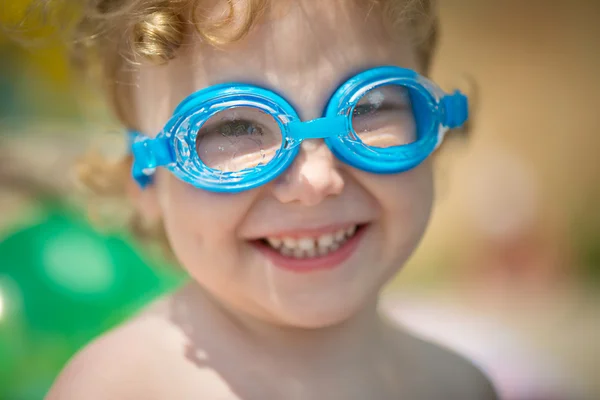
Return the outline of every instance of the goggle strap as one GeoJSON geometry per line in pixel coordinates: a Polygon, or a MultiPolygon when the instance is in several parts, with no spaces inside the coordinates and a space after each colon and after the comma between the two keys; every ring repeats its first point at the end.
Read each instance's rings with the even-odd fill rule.
{"type": "Polygon", "coordinates": [[[130,132],[131,153],[133,157],[132,174],[134,178],[142,188],[146,186],[151,182],[151,178],[157,167],[164,166],[174,162],[174,158],[169,143],[168,138],[164,137],[159,137],[152,139],[146,137],[136,132],[130,132]]]}
{"type": "Polygon", "coordinates": [[[464,124],[468,118],[468,100],[466,96],[459,91],[455,91],[453,94],[444,96],[441,101],[444,111],[444,119],[443,124],[450,129],[458,128],[464,124]]]}

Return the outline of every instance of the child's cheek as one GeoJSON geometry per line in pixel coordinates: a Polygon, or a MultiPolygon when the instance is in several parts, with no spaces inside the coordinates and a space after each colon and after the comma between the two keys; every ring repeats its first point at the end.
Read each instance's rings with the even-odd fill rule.
{"type": "Polygon", "coordinates": [[[210,235],[214,240],[235,234],[238,228],[252,203],[252,191],[234,194],[217,193],[199,189],[178,179],[170,174],[160,178],[159,189],[159,194],[164,217],[172,219],[182,229],[201,236],[210,235]]]}

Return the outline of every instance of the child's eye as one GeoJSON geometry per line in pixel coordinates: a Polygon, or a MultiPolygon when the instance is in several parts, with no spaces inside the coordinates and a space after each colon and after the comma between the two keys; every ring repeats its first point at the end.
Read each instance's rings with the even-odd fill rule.
{"type": "Polygon", "coordinates": [[[218,134],[227,137],[238,137],[247,135],[258,136],[264,136],[264,127],[254,121],[239,119],[241,120],[224,121],[215,126],[210,128],[205,134],[218,134]]]}
{"type": "Polygon", "coordinates": [[[355,106],[355,107],[353,111],[353,117],[358,117],[358,116],[370,114],[379,109],[380,105],[372,104],[362,104],[355,106]]]}
{"type": "Polygon", "coordinates": [[[371,90],[364,95],[356,105],[353,110],[353,117],[370,116],[378,112],[393,111],[407,111],[410,107],[410,100],[406,88],[399,86],[390,85],[371,90]]]}

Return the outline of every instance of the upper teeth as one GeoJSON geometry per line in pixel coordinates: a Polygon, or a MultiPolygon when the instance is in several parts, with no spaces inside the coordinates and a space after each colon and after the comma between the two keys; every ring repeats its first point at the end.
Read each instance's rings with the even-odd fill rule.
{"type": "Polygon", "coordinates": [[[293,256],[297,258],[312,257],[319,255],[324,255],[331,251],[335,250],[350,237],[356,232],[357,226],[354,225],[334,232],[321,235],[317,237],[267,237],[266,240],[272,247],[278,249],[283,254],[287,256],[293,256]]]}

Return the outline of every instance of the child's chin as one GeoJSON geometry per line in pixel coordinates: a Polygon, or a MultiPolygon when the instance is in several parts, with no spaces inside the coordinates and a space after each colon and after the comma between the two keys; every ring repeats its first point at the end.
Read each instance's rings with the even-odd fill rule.
{"type": "Polygon", "coordinates": [[[278,307],[274,312],[279,323],[286,326],[307,329],[319,329],[336,326],[341,324],[357,315],[363,309],[357,304],[347,299],[344,301],[331,301],[315,302],[314,304],[290,305],[278,307]]]}

